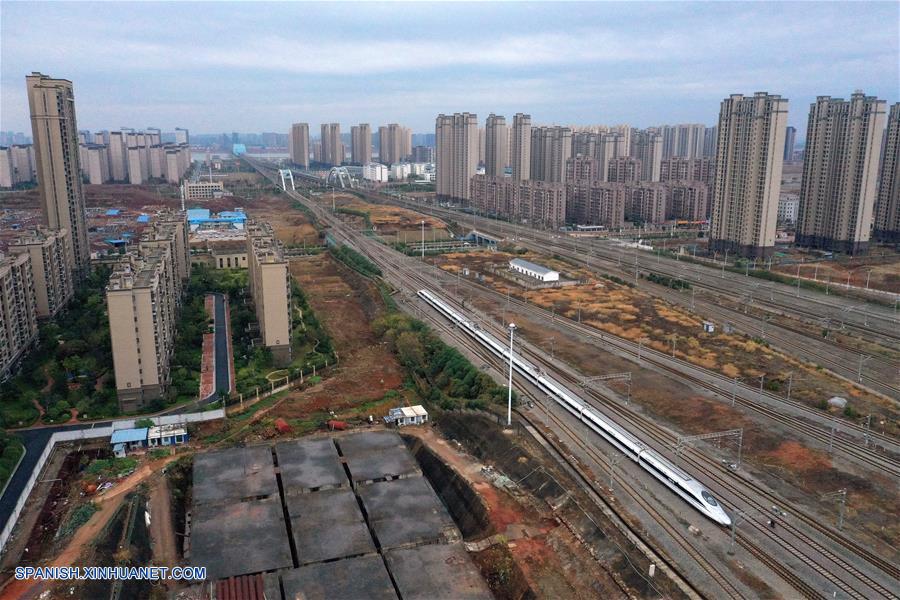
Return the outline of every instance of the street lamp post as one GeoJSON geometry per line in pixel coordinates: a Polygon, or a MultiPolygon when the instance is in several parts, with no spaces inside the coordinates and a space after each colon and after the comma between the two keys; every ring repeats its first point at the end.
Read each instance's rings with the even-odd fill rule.
{"type": "Polygon", "coordinates": [[[509,323],[510,339],[509,364],[508,393],[508,404],[507,427],[511,427],[512,388],[513,364],[513,346],[514,332],[517,326],[513,323],[509,323]]]}

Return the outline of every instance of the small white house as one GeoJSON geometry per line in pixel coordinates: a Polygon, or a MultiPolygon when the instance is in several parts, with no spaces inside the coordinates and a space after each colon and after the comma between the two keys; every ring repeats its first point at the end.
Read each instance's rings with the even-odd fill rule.
{"type": "Polygon", "coordinates": [[[421,404],[409,407],[399,407],[390,409],[389,414],[383,418],[388,425],[392,423],[399,427],[407,425],[417,425],[422,424],[428,421],[428,413],[421,404]]]}
{"type": "Polygon", "coordinates": [[[165,425],[150,427],[147,436],[147,447],[167,446],[185,443],[188,439],[188,434],[186,428],[180,424],[173,424],[169,425],[165,425]]]}
{"type": "Polygon", "coordinates": [[[518,258],[509,261],[510,269],[517,272],[536,279],[543,282],[552,282],[559,281],[560,277],[560,273],[543,266],[518,258]]]}

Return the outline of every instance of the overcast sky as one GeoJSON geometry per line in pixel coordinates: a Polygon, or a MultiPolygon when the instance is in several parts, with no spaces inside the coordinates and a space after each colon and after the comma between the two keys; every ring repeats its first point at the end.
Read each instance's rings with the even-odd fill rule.
{"type": "Polygon", "coordinates": [[[818,95],[848,96],[856,88],[892,102],[899,101],[900,2],[860,3],[494,3],[490,4],[112,3],[37,3],[4,1],[0,5],[0,129],[30,132],[24,78],[32,70],[74,81],[79,128],[92,130],[156,126],[168,132],[181,125],[196,133],[231,131],[287,131],[292,121],[308,121],[316,132],[320,122],[339,121],[349,132],[349,124],[400,122],[419,132],[433,131],[435,115],[441,112],[476,111],[481,123],[488,114],[530,113],[537,123],[649,125],[684,122],[716,123],[720,100],[731,93],[772,92],[790,98],[790,123],[805,131],[809,103],[818,95]]]}

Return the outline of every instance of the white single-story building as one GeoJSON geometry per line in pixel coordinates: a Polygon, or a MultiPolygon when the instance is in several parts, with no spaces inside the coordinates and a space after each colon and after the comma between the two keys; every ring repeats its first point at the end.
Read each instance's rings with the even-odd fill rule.
{"type": "Polygon", "coordinates": [[[147,445],[150,447],[165,446],[185,443],[188,439],[188,434],[186,428],[180,424],[167,425],[157,426],[149,428],[147,439],[147,445]]]}
{"type": "Polygon", "coordinates": [[[560,273],[543,266],[518,258],[509,261],[510,269],[517,272],[539,280],[543,282],[550,282],[559,281],[560,277],[560,273]]]}
{"type": "Polygon", "coordinates": [[[415,425],[422,424],[428,421],[428,413],[421,404],[409,407],[399,407],[390,409],[389,414],[383,418],[387,424],[393,423],[399,427],[407,425],[415,425]]]}

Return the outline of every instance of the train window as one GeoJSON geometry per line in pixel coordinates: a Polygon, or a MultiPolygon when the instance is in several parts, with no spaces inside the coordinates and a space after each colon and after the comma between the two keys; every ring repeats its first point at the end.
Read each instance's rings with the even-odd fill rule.
{"type": "Polygon", "coordinates": [[[701,490],[701,494],[705,501],[712,506],[718,506],[718,504],[714,497],[706,490],[701,490]]]}

